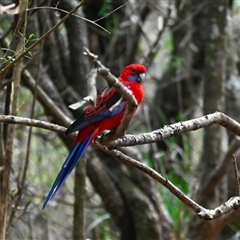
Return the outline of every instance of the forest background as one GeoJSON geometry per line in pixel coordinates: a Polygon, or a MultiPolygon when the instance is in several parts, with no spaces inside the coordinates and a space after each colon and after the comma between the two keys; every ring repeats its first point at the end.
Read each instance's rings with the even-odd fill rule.
{"type": "MultiPolygon", "coordinates": [[[[172,131],[162,142],[157,138],[149,143],[127,147],[115,146],[119,151],[153,169],[167,179],[202,207],[209,209],[216,208],[237,194],[232,158],[234,152],[238,163],[240,158],[239,154],[240,141],[236,134],[217,124],[216,116],[209,115],[210,122],[207,127],[193,119],[219,111],[236,120],[235,129],[239,126],[240,90],[240,1],[220,0],[119,1],[105,0],[80,2],[76,0],[46,1],[24,0],[20,14],[12,15],[2,13],[0,17],[1,68],[0,77],[0,120],[1,124],[0,133],[0,239],[100,239],[107,240],[122,239],[127,240],[166,239],[238,239],[240,231],[240,210],[234,210],[210,221],[198,217],[196,213],[166,188],[147,174],[100,150],[95,146],[91,147],[55,199],[42,211],[42,203],[50,187],[74,143],[74,138],[63,136],[64,127],[54,131],[46,130],[40,123],[30,124],[26,119],[16,118],[17,124],[6,124],[14,121],[3,116],[12,115],[52,123],[65,127],[82,113],[83,109],[72,110],[68,106],[81,100],[89,94],[88,76],[94,64],[83,52],[87,49],[98,56],[98,60],[117,77],[126,64],[136,62],[144,64],[149,69],[144,84],[146,92],[145,101],[139,108],[126,133],[137,135],[158,130],[164,135],[174,123],[185,124],[187,119],[193,121],[193,131],[184,132],[172,131]],[[81,4],[72,16],[65,15],[81,4]]],[[[104,78],[97,76],[98,90],[106,85],[104,78]]]]}

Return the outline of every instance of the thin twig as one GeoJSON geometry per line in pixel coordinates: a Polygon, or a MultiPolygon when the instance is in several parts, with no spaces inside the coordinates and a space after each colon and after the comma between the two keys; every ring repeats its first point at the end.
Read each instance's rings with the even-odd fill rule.
{"type": "Polygon", "coordinates": [[[92,62],[96,66],[100,68],[105,68],[107,69],[101,62],[98,58],[99,57],[95,54],[92,53],[92,51],[91,53],[89,49],[85,47],[84,50],[83,54],[87,56],[90,62],[92,62]]]}
{"type": "MultiPolygon", "coordinates": [[[[19,42],[23,36],[22,29],[25,24],[26,26],[26,23],[30,17],[32,12],[30,11],[27,15],[26,8],[25,8],[23,12],[20,15],[18,21],[17,19],[14,21],[17,21],[13,36],[10,43],[8,47],[6,47],[7,50],[3,57],[3,59],[8,59],[8,57],[12,57],[16,59],[17,58],[20,56],[23,51],[19,52],[18,52],[16,48],[17,48],[19,42]]],[[[5,62],[1,63],[0,69],[5,69],[6,67],[6,71],[1,74],[1,71],[0,74],[0,87],[1,89],[4,80],[7,73],[10,68],[8,68],[8,65],[12,63],[8,61],[5,62]]],[[[33,1],[32,1],[27,4],[33,4],[33,1]]],[[[26,1],[22,4],[24,5],[26,2],[26,1]]],[[[7,39],[3,39],[6,41],[7,41],[7,39]]]]}
{"type": "Polygon", "coordinates": [[[35,42],[28,48],[22,53],[14,60],[8,64],[5,68],[0,71],[0,78],[5,75],[8,70],[12,67],[28,53],[34,49],[37,45],[45,39],[53,32],[62,24],[70,17],[84,4],[86,0],[82,0],[78,5],[65,16],[53,27],[49,30],[43,35],[35,42]]]}
{"type": "Polygon", "coordinates": [[[145,56],[143,61],[140,62],[144,62],[146,67],[150,66],[151,65],[154,58],[159,51],[160,45],[160,40],[168,25],[169,19],[170,21],[171,12],[171,8],[168,8],[168,12],[166,18],[164,18],[163,22],[163,26],[161,30],[159,31],[157,36],[155,40],[151,46],[148,48],[150,49],[147,55],[145,56]]]}
{"type": "MultiPolygon", "coordinates": [[[[12,166],[14,147],[15,131],[15,126],[11,125],[8,130],[7,135],[7,139],[6,152],[4,168],[3,176],[3,180],[5,183],[5,188],[2,188],[1,191],[3,198],[2,200],[1,198],[1,205],[5,207],[6,212],[5,213],[7,216],[7,210],[10,205],[9,191],[10,177],[12,166]]],[[[12,114],[17,115],[18,113],[18,101],[20,85],[21,73],[21,61],[18,61],[14,67],[13,72],[13,91],[12,95],[11,108],[12,114]]],[[[23,23],[20,28],[19,31],[24,34],[21,35],[17,44],[16,51],[16,56],[20,55],[24,50],[24,36],[26,31],[27,21],[28,17],[26,12],[25,11],[21,14],[21,18],[24,19],[23,23]]],[[[10,216],[9,220],[8,218],[8,224],[4,227],[5,226],[0,226],[7,229],[3,231],[9,232],[8,231],[9,227],[10,228],[13,217],[15,213],[15,211],[13,211],[10,216]]],[[[27,0],[25,3],[24,1],[24,8],[26,8],[28,4],[27,0]]],[[[15,33],[16,35],[16,30],[15,33]]],[[[1,232],[2,228],[0,231],[1,232]]]]}
{"type": "MultiPolygon", "coordinates": [[[[97,26],[97,27],[101,29],[109,34],[111,34],[111,32],[110,32],[106,29],[100,25],[96,23],[98,21],[96,20],[97,21],[92,21],[88,19],[83,17],[76,14],[72,14],[72,16],[76,17],[92,24],[97,26]]],[[[55,7],[43,6],[41,7],[35,7],[28,9],[27,10],[27,11],[34,10],[45,9],[49,9],[62,12],[67,13],[68,13],[68,11],[55,7]]]]}
{"type": "MultiPolygon", "coordinates": [[[[66,130],[66,128],[55,124],[43,121],[34,119],[26,118],[10,115],[0,115],[0,122],[7,123],[16,124],[20,125],[31,126],[35,127],[52,131],[60,134],[65,132],[66,130]]],[[[70,125],[70,120],[69,123],[70,125]]]]}
{"type": "Polygon", "coordinates": [[[108,84],[116,89],[128,103],[131,106],[136,106],[138,105],[136,100],[134,96],[133,95],[132,91],[131,91],[127,88],[120,82],[118,78],[111,74],[107,68],[99,68],[98,72],[108,83],[108,84]]]}
{"type": "Polygon", "coordinates": [[[84,53],[95,66],[99,67],[98,72],[103,78],[107,81],[108,85],[114,87],[122,96],[128,103],[127,107],[120,125],[115,129],[108,134],[103,136],[100,140],[101,144],[106,145],[122,136],[126,130],[136,109],[138,105],[136,100],[132,92],[128,89],[120,82],[118,78],[111,74],[109,70],[98,60],[98,56],[92,53],[86,48],[84,53]]]}
{"type": "Polygon", "coordinates": [[[138,105],[136,100],[132,92],[128,89],[113,75],[105,68],[101,68],[100,70],[99,68],[99,74],[104,77],[108,84],[116,89],[128,103],[121,122],[119,126],[108,134],[103,136],[99,141],[101,144],[106,145],[124,135],[124,133],[127,129],[130,122],[136,110],[138,105]]]}
{"type": "Polygon", "coordinates": [[[236,184],[236,188],[237,196],[240,196],[240,186],[238,172],[237,162],[236,159],[235,154],[232,155],[233,165],[235,178],[236,184]]]}
{"type": "MultiPolygon", "coordinates": [[[[195,202],[187,196],[180,190],[172,184],[169,180],[165,178],[160,174],[151,168],[144,164],[127,156],[115,149],[111,150],[106,147],[98,143],[94,143],[93,146],[94,146],[109,154],[114,157],[120,161],[128,164],[137,168],[151,177],[163,185],[167,188],[176,196],[187,206],[197,213],[198,216],[206,220],[212,220],[232,211],[238,209],[240,206],[240,197],[235,197],[231,198],[226,202],[220,206],[212,210],[206,209],[201,206],[195,202]]],[[[66,128],[50,123],[42,121],[26,118],[17,117],[13,116],[8,116],[0,115],[0,122],[6,122],[11,123],[20,124],[42,128],[56,132],[61,133],[65,132],[66,128]]],[[[224,119],[229,121],[236,122],[228,117],[224,114],[224,119]]],[[[227,125],[227,122],[220,121],[222,126],[227,125]]],[[[200,128],[199,125],[195,130],[200,128]]],[[[214,113],[217,114],[223,114],[221,113],[214,113]]],[[[230,128],[234,130],[234,127],[230,128]]],[[[167,134],[168,138],[170,136],[167,134]]]]}
{"type": "Polygon", "coordinates": [[[151,177],[164,186],[178,198],[188,207],[193,210],[197,214],[199,218],[202,218],[206,220],[212,220],[218,218],[223,215],[230,212],[231,211],[240,208],[240,197],[233,197],[231,198],[226,202],[220,206],[212,210],[211,209],[207,209],[201,206],[194,201],[186,195],[179,189],[167,179],[165,178],[160,174],[151,168],[144,164],[138,161],[127,156],[119,151],[114,149],[112,150],[109,149],[105,146],[99,145],[101,144],[96,143],[96,146],[103,151],[107,153],[118,160],[134,167],[140,170],[151,177]]]}
{"type": "Polygon", "coordinates": [[[109,16],[123,7],[130,2],[129,1],[129,0],[128,1],[124,3],[118,7],[106,14],[102,17],[98,18],[99,19],[94,20],[94,24],[95,23],[99,21],[108,17],[109,16]]]}
{"type": "MultiPolygon", "coordinates": [[[[27,174],[30,158],[30,147],[32,135],[32,128],[31,126],[28,130],[27,144],[26,149],[26,153],[25,160],[23,166],[22,176],[20,180],[19,178],[18,189],[17,197],[15,203],[16,204],[12,204],[12,210],[9,219],[9,226],[13,225],[12,224],[13,219],[16,218],[16,210],[18,210],[22,197],[26,179],[27,178],[27,174]]],[[[36,101],[36,96],[37,88],[40,76],[40,63],[41,55],[42,51],[40,51],[40,57],[38,60],[37,79],[35,83],[35,90],[32,103],[31,109],[31,113],[30,117],[31,119],[34,118],[34,112],[36,101]]],[[[30,202],[29,202],[25,205],[23,213],[21,214],[24,214],[30,202]]],[[[44,47],[43,46],[41,43],[40,48],[44,47]]],[[[24,36],[25,34],[26,28],[23,35],[24,36]]],[[[27,24],[27,21],[25,21],[25,24],[27,24]]],[[[22,69],[21,73],[23,71],[22,69]]],[[[20,214],[19,218],[21,216],[20,214]]]]}

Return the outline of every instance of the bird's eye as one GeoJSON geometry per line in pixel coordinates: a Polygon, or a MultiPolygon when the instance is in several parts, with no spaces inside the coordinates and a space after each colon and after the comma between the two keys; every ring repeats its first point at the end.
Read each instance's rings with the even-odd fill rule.
{"type": "Polygon", "coordinates": [[[137,71],[134,67],[132,70],[133,73],[136,73],[137,71]]]}

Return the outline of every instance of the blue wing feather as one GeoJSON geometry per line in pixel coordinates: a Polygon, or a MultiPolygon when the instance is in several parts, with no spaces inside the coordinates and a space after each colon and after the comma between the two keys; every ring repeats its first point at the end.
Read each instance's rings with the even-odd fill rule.
{"type": "Polygon", "coordinates": [[[118,114],[123,110],[126,105],[122,98],[122,96],[113,88],[106,87],[99,95],[97,99],[97,106],[94,108],[91,104],[84,112],[84,113],[69,126],[65,133],[65,137],[72,133],[76,131],[81,130],[93,123],[99,122],[100,121],[108,117],[112,117],[118,114]],[[118,106],[116,104],[119,102],[118,106]]]}
{"type": "Polygon", "coordinates": [[[43,209],[44,209],[50,199],[51,200],[55,196],[62,186],[73,169],[79,161],[82,156],[85,152],[93,136],[93,134],[92,134],[83,142],[80,143],[80,142],[76,144],[76,145],[72,150],[62,166],[62,168],[58,175],[49,192],[43,204],[43,209]]]}

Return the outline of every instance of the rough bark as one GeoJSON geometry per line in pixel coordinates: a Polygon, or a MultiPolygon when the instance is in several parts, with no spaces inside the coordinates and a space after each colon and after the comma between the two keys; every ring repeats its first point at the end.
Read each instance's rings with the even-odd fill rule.
{"type": "MultiPolygon", "coordinates": [[[[218,5],[212,4],[208,1],[205,1],[205,8],[207,12],[206,18],[207,24],[207,35],[205,44],[204,67],[204,99],[203,108],[204,114],[216,111],[225,111],[225,97],[226,65],[226,28],[227,6],[227,1],[221,1],[218,5]]],[[[222,155],[225,153],[227,145],[227,139],[226,132],[223,128],[219,129],[216,125],[204,131],[203,149],[200,166],[201,168],[202,174],[199,187],[199,190],[209,176],[209,172],[213,171],[217,164],[220,160],[222,155]]],[[[218,221],[210,222],[205,222],[198,219],[190,224],[190,228],[189,237],[192,239],[217,239],[221,230],[222,224],[219,224],[218,221]]],[[[199,196],[200,202],[204,207],[212,208],[222,202],[226,199],[226,177],[217,188],[216,187],[209,197],[199,196]]]]}

